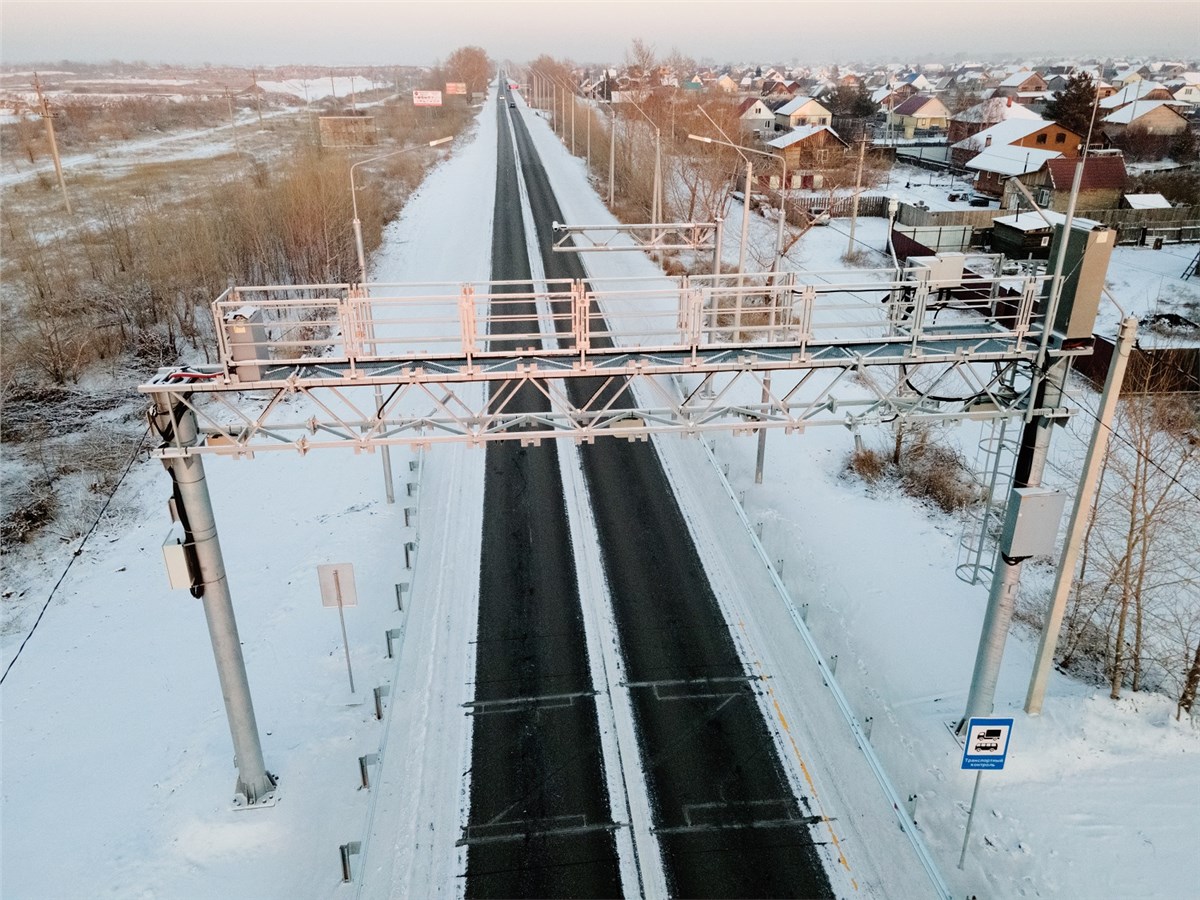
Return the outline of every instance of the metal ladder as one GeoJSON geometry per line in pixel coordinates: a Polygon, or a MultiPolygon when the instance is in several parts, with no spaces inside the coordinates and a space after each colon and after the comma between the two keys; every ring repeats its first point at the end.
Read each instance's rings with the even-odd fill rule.
{"type": "Polygon", "coordinates": [[[1022,424],[1020,420],[992,420],[988,431],[980,441],[974,469],[982,497],[981,502],[970,509],[963,527],[955,572],[957,577],[969,584],[980,584],[992,576],[997,542],[1004,519],[1018,450],[1022,424]]]}
{"type": "Polygon", "coordinates": [[[1189,280],[1194,275],[1200,275],[1200,250],[1198,250],[1196,255],[1181,276],[1183,280],[1189,280]]]}

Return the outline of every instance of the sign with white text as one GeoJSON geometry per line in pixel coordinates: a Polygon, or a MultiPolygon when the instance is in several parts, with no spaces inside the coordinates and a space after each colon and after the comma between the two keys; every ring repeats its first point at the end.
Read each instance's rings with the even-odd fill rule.
{"type": "Polygon", "coordinates": [[[445,93],[448,95],[466,95],[467,91],[466,83],[446,83],[445,88],[445,93]]]}
{"type": "Polygon", "coordinates": [[[1002,770],[1005,764],[1014,718],[971,718],[968,725],[961,768],[965,770],[1002,770]]]}
{"type": "Polygon", "coordinates": [[[442,91],[420,90],[414,90],[412,93],[414,106],[423,107],[438,107],[442,106],[442,91]]]}

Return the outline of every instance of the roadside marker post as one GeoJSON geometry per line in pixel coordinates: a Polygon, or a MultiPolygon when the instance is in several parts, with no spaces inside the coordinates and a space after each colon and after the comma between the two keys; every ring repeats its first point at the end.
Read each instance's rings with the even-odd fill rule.
{"type": "Polygon", "coordinates": [[[354,581],[353,566],[349,563],[318,565],[318,574],[322,598],[322,606],[327,607],[337,607],[345,653],[351,696],[356,696],[343,608],[347,606],[353,607],[357,606],[357,598],[354,581]]]}
{"type": "Polygon", "coordinates": [[[961,766],[962,770],[973,770],[977,772],[958,868],[963,870],[983,770],[1004,770],[1014,719],[1010,718],[971,718],[968,724],[961,766]]]}

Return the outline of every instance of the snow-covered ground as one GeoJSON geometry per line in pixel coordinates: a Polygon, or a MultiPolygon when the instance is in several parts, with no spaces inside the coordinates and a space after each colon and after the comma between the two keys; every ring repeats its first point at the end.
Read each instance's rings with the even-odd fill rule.
{"type": "MultiPolygon", "coordinates": [[[[158,462],[141,460],[122,483],[113,509],[66,576],[3,685],[3,837],[0,894],[21,898],[350,896],[339,883],[338,844],[363,840],[359,885],[390,885],[405,896],[461,895],[457,823],[466,801],[469,728],[459,706],[470,692],[483,451],[441,447],[425,453],[393,452],[399,490],[395,507],[384,504],[376,455],[260,453],[254,461],[206,460],[268,767],[280,777],[279,802],[271,809],[233,811],[229,737],[199,601],[167,589],[158,548],[167,529],[168,481],[158,462]],[[337,613],[321,606],[314,567],[325,562],[354,563],[360,605],[345,612],[359,703],[351,706],[337,613]],[[358,790],[358,757],[383,750],[383,771],[372,769],[372,791],[358,790]],[[370,691],[388,685],[385,722],[375,721],[370,691]],[[404,569],[403,544],[418,542],[415,572],[404,569]],[[397,659],[385,659],[385,634],[396,629],[397,659]],[[407,584],[405,610],[396,609],[396,584],[407,584]]],[[[807,623],[860,717],[873,717],[872,743],[902,796],[916,795],[916,820],[954,896],[1195,897],[1194,844],[1200,829],[1200,734],[1164,698],[1138,694],[1114,705],[1105,693],[1054,674],[1041,718],[1020,712],[1034,645],[1020,633],[1010,639],[997,695],[997,712],[1018,717],[1007,770],[985,775],[965,870],[956,868],[973,778],[959,769],[960,750],[944,725],[962,713],[987,593],[953,577],[961,523],[901,496],[866,488],[842,477],[851,436],[840,429],[813,428],[801,435],[770,435],[765,484],[753,485],[754,439],[718,437],[713,467],[702,444],[670,438],[659,442],[700,540],[728,534],[741,516],[731,497],[742,496],[748,530],[718,543],[751,547],[754,525],[796,603],[809,605],[807,623]]],[[[488,277],[494,169],[494,102],[388,229],[371,271],[377,281],[475,280],[488,277]]],[[[6,617],[0,661],[7,667],[75,548],[45,546],[39,562],[5,569],[6,617]]],[[[566,216],[587,225],[612,221],[572,158],[525,109],[566,216]]],[[[1167,285],[1166,252],[1119,249],[1110,283],[1127,310],[1167,285]]],[[[847,222],[811,230],[787,256],[791,267],[836,269],[848,245],[847,222]]],[[[789,625],[780,597],[769,587],[757,594],[746,640],[776,653],[789,625]]],[[[640,254],[593,254],[586,260],[594,276],[653,277],[661,273],[640,254]]],[[[884,264],[885,221],[863,219],[855,238],[884,264]]],[[[736,261],[741,207],[734,203],[726,222],[726,259],[736,261]]],[[[774,224],[755,216],[750,234],[762,248],[774,245],[774,224]]],[[[834,803],[872,784],[832,785],[834,803]]],[[[800,657],[779,688],[803,677],[800,657]]],[[[802,695],[781,698],[789,709],[807,702],[802,695]]],[[[963,430],[960,443],[971,447],[978,434],[963,430]]]]}

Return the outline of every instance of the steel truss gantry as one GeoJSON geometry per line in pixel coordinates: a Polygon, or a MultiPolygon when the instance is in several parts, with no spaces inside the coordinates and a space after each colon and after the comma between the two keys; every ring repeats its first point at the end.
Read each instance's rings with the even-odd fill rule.
{"type": "Polygon", "coordinates": [[[643,440],[652,433],[795,431],[818,425],[862,426],[891,421],[1022,418],[1057,412],[1032,409],[1036,369],[1045,333],[1039,308],[1045,277],[962,273],[940,278],[918,264],[909,268],[829,273],[770,273],[673,279],[550,282],[540,291],[515,283],[231,287],[212,305],[222,360],[217,365],[165,368],[140,388],[163,409],[185,410],[196,417],[200,437],[192,442],[166,440],[155,452],[160,458],[341,448],[371,452],[379,446],[567,438],[586,443],[604,435],[643,440]],[[509,401],[526,385],[547,399],[545,412],[514,412],[509,401]],[[569,379],[591,379],[583,390],[567,390],[569,379]],[[503,321],[504,338],[487,336],[503,321]]]}

